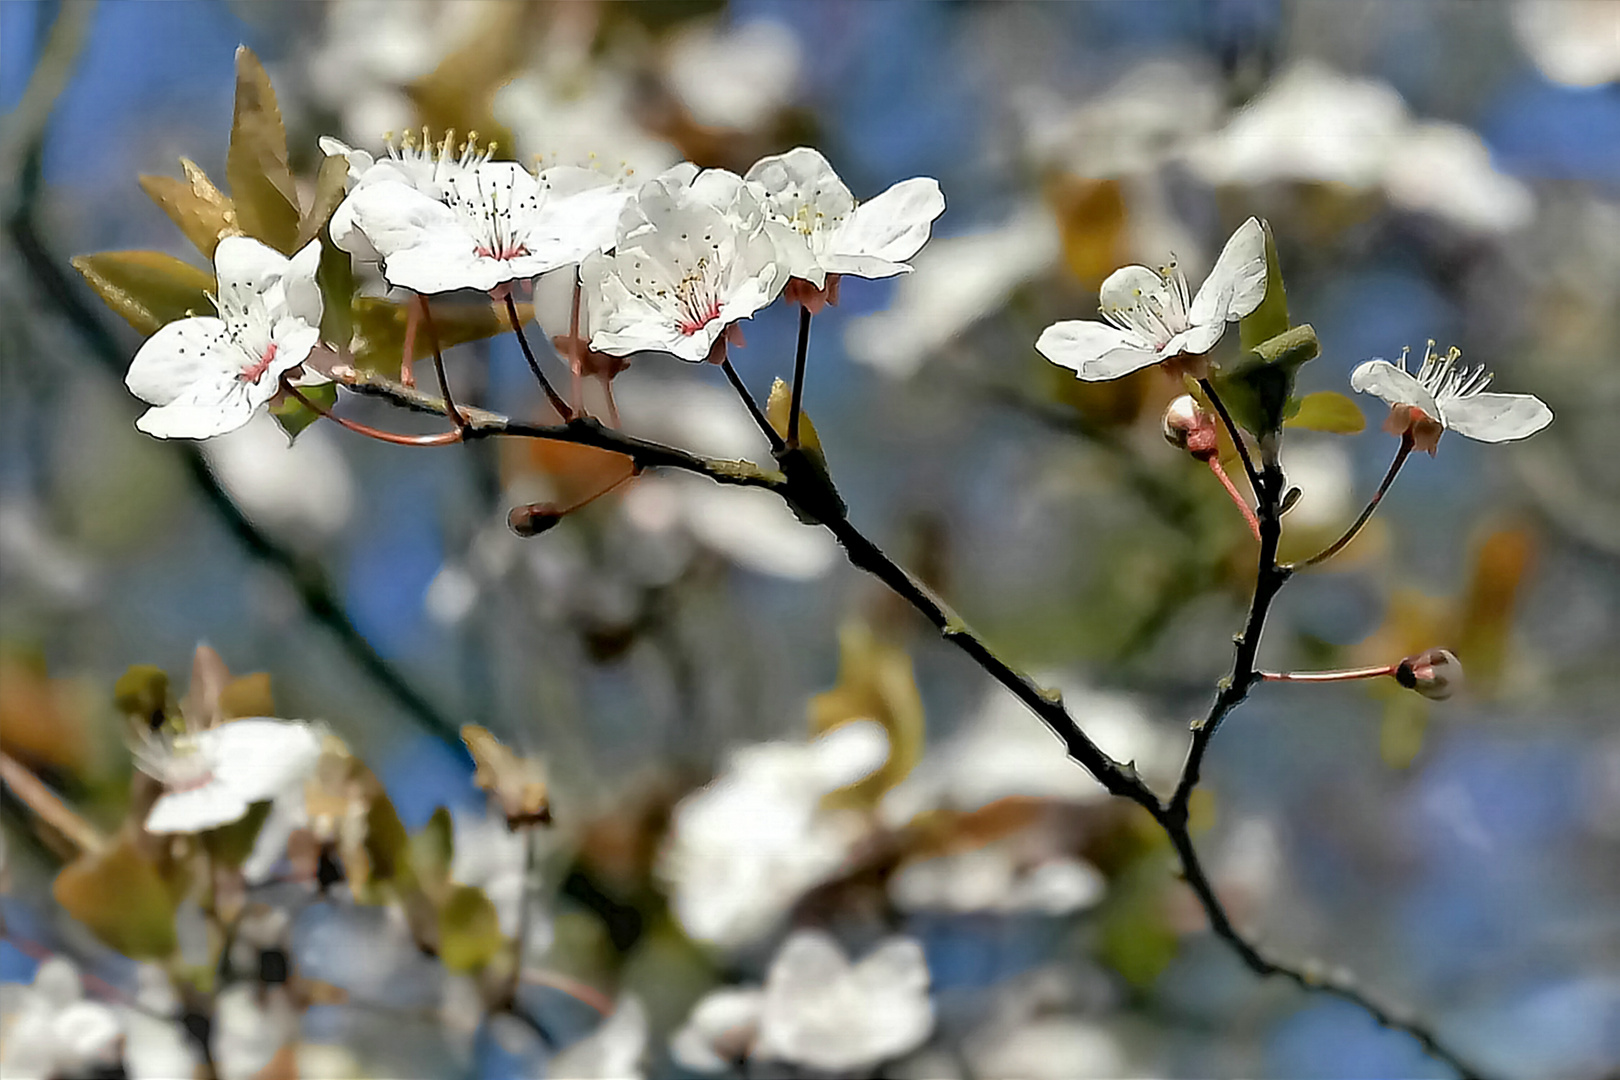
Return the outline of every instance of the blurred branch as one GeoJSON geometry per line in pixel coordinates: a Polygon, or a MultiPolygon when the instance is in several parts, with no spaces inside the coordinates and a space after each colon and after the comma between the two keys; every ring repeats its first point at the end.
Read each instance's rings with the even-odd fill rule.
{"type": "MultiPolygon", "coordinates": [[[[421,727],[453,747],[461,747],[457,726],[380,655],[354,625],[321,565],[276,542],[246,517],[220,485],[194,443],[171,440],[170,446],[181,458],[189,481],[227,533],[250,555],[278,570],[290,582],[308,615],[334,635],[345,654],[421,727]]],[[[38,139],[25,160],[18,201],[6,218],[7,232],[44,299],[83,341],[87,349],[106,371],[121,379],[128,362],[127,351],[83,299],[41,239],[34,217],[39,187],[40,145],[38,139]]]]}

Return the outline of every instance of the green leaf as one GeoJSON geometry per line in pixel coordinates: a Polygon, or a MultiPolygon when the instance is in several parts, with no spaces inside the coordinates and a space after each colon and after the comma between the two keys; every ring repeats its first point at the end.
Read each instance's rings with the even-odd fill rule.
{"type": "Polygon", "coordinates": [[[158,206],[163,209],[195,247],[211,261],[219,240],[226,236],[240,234],[231,200],[222,193],[196,164],[182,157],[181,163],[186,179],[143,174],[139,179],[141,187],[158,206]]]}
{"type": "Polygon", "coordinates": [[[1260,305],[1240,322],[1240,346],[1245,353],[1257,349],[1260,344],[1286,332],[1290,327],[1286,293],[1280,269],[1275,242],[1269,223],[1262,221],[1261,225],[1264,232],[1267,268],[1267,291],[1260,305]]]}
{"type": "Polygon", "coordinates": [[[331,215],[344,198],[348,168],[348,159],[338,156],[324,158],[318,172],[311,206],[305,211],[299,226],[295,248],[301,248],[322,233],[331,215]]]}
{"type": "MultiPolygon", "coordinates": [[[[295,440],[300,433],[320,418],[319,412],[306,406],[303,402],[289,394],[270,405],[270,412],[278,424],[291,440],[295,440]]],[[[300,392],[312,402],[328,410],[335,404],[337,396],[337,384],[328,383],[298,388],[300,392]]]]}
{"type": "Polygon", "coordinates": [[[200,833],[203,848],[217,861],[229,867],[239,867],[252,852],[259,833],[273,806],[268,800],[250,805],[247,815],[235,822],[200,833]]]}
{"type": "Polygon", "coordinates": [[[1354,401],[1345,395],[1336,392],[1324,391],[1310,394],[1291,403],[1290,414],[1284,422],[1284,426],[1340,434],[1356,434],[1365,428],[1365,417],[1354,401]]]}
{"type": "Polygon", "coordinates": [[[442,898],[450,883],[450,869],[453,859],[453,821],[447,808],[440,806],[434,812],[426,826],[411,839],[412,861],[423,889],[431,897],[442,898]]]}
{"type": "Polygon", "coordinates": [[[236,52],[237,83],[231,137],[227,160],[227,176],[237,217],[243,231],[287,255],[297,250],[300,220],[296,187],[288,161],[285,131],[273,88],[265,70],[253,52],[242,45],[236,52]]]}
{"type": "Polygon", "coordinates": [[[504,950],[507,942],[500,928],[498,915],[493,904],[481,890],[472,886],[460,885],[455,887],[439,910],[439,956],[446,970],[457,973],[466,973],[480,969],[504,950]]]}
{"type": "Polygon", "coordinates": [[[367,810],[364,849],[369,862],[369,881],[381,884],[393,884],[398,890],[414,886],[409,837],[390,800],[373,777],[371,782],[377,784],[367,810]]]}
{"type": "Polygon", "coordinates": [[[167,674],[161,669],[151,665],[132,665],[117,679],[114,689],[114,705],[122,714],[148,722],[163,716],[167,710],[169,683],[167,674]]]}
{"type": "MultiPolygon", "coordinates": [[[[402,357],[408,313],[408,306],[373,297],[356,297],[352,305],[354,335],[352,348],[356,367],[361,370],[389,375],[396,374],[402,357]]],[[[441,348],[448,349],[455,345],[491,337],[511,330],[504,304],[458,303],[443,302],[432,305],[432,316],[441,348]]],[[[424,326],[419,326],[412,348],[412,360],[420,360],[432,355],[432,344],[424,326]]],[[[524,323],[532,322],[532,305],[518,304],[519,319],[524,323]]]]}
{"type": "Polygon", "coordinates": [[[1263,342],[1247,353],[1234,365],[1214,376],[1213,382],[1223,401],[1239,424],[1257,436],[1267,436],[1280,428],[1293,395],[1293,386],[1298,367],[1319,355],[1320,347],[1314,329],[1307,324],[1289,330],[1263,342]]]}
{"type": "Polygon", "coordinates": [[[154,251],[117,251],[74,257],[71,262],[105,303],[141,333],[149,335],[168,323],[192,315],[212,314],[214,309],[207,296],[214,291],[214,278],[208,273],[169,255],[154,251]]]}
{"type": "Polygon", "coordinates": [[[329,342],[350,343],[354,333],[353,305],[355,301],[356,285],[351,256],[334,245],[324,227],[321,232],[321,257],[317,272],[317,283],[323,297],[323,311],[321,323],[322,339],[329,342]]]}
{"type": "Polygon", "coordinates": [[[174,953],[178,945],[175,922],[179,893],[171,888],[156,864],[142,855],[130,835],[125,835],[109,848],[85,854],[61,870],[53,885],[52,894],[60,906],[108,946],[133,959],[164,959],[174,953]]]}

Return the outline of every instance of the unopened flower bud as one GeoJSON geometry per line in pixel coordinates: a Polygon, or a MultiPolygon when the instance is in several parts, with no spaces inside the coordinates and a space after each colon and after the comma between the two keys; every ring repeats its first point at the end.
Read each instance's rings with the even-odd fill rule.
{"type": "Polygon", "coordinates": [[[1399,684],[1433,700],[1445,700],[1461,687],[1463,680],[1463,669],[1457,657],[1447,649],[1435,648],[1406,658],[1398,665],[1394,676],[1399,684]]]}
{"type": "Polygon", "coordinates": [[[515,507],[509,512],[508,519],[509,528],[520,537],[529,538],[549,530],[561,522],[565,515],[550,503],[536,503],[515,507]]]}
{"type": "Polygon", "coordinates": [[[1191,395],[1182,395],[1171,402],[1164,413],[1162,430],[1165,438],[1172,445],[1202,460],[1214,455],[1217,449],[1217,429],[1214,415],[1201,407],[1191,395]]]}

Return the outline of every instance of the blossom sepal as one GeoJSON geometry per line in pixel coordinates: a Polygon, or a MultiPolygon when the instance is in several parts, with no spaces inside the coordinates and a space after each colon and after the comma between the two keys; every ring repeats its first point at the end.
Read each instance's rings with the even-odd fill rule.
{"type": "Polygon", "coordinates": [[[1298,403],[1292,394],[1298,367],[1320,355],[1320,344],[1312,325],[1304,324],[1289,329],[1247,351],[1236,363],[1216,374],[1212,380],[1222,400],[1238,424],[1257,436],[1266,436],[1279,430],[1298,403]]]}

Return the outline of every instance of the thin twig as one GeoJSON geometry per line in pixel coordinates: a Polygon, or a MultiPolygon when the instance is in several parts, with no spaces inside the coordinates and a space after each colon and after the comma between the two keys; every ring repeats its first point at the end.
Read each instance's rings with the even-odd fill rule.
{"type": "Polygon", "coordinates": [[[751,393],[736,371],[728,357],[720,362],[721,368],[760,429],[766,436],[774,452],[781,451],[786,445],[780,434],[775,430],[751,393]]]}
{"type": "Polygon", "coordinates": [[[510,290],[504,296],[510,323],[527,362],[551,405],[565,422],[573,418],[575,412],[556,392],[542,370],[534,353],[527,340],[522,328],[522,323],[510,290]]]}
{"type": "Polygon", "coordinates": [[[1336,555],[1354,540],[1371,518],[1414,448],[1414,438],[1411,431],[1403,433],[1400,445],[1390,466],[1379,486],[1361,513],[1344,534],[1322,551],[1300,562],[1292,564],[1292,569],[1301,569],[1316,565],[1336,555]]]}
{"type": "Polygon", "coordinates": [[[1300,672],[1259,672],[1261,681],[1313,683],[1340,682],[1394,676],[1399,665],[1392,664],[1348,669],[1300,672]]]}
{"type": "Polygon", "coordinates": [[[798,447],[804,385],[806,376],[807,356],[812,312],[808,306],[801,306],[790,409],[785,443],[790,447],[798,447]]]}

